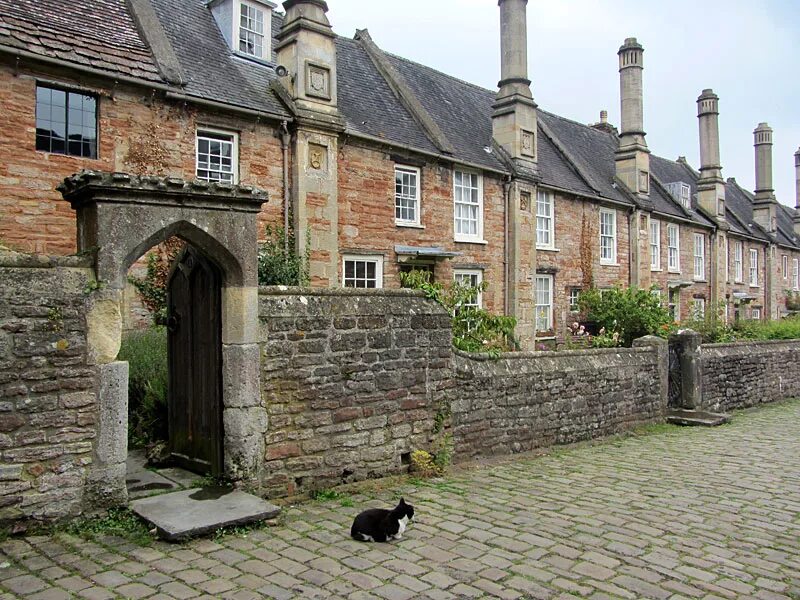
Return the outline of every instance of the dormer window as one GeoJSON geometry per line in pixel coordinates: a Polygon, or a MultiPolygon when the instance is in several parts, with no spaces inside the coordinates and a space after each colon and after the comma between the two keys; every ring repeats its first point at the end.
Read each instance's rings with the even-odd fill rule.
{"type": "Polygon", "coordinates": [[[272,11],[277,5],[269,0],[210,0],[207,4],[217,24],[231,51],[238,55],[271,62],[272,50],[271,44],[272,18],[272,11]]]}
{"type": "Polygon", "coordinates": [[[686,209],[691,209],[691,188],[689,184],[680,181],[666,184],[666,187],[670,194],[686,209]]]}
{"type": "Polygon", "coordinates": [[[265,11],[261,8],[248,2],[241,1],[239,4],[240,11],[239,22],[238,48],[240,52],[259,58],[264,58],[265,34],[264,36],[265,24],[265,11]]]}

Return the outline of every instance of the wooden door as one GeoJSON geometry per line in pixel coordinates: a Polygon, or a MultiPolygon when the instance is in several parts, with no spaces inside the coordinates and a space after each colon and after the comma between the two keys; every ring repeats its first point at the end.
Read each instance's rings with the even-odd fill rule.
{"type": "Polygon", "coordinates": [[[201,474],[222,475],[221,330],[221,277],[218,269],[193,248],[187,247],[172,270],[168,285],[168,303],[169,403],[169,445],[174,462],[179,466],[201,474]]]}

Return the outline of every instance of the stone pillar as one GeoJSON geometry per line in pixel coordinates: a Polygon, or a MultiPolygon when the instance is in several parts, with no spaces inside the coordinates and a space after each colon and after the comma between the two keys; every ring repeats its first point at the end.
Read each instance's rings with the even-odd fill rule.
{"type": "Polygon", "coordinates": [[[298,253],[310,252],[310,275],[313,285],[334,286],[338,284],[339,253],[338,248],[338,135],[344,131],[344,121],[338,111],[336,39],[327,16],[328,6],[324,0],[288,0],[283,3],[286,14],[282,27],[277,36],[277,62],[287,69],[287,75],[279,80],[296,107],[292,170],[293,225],[296,236],[298,253]]]}
{"type": "Polygon", "coordinates": [[[633,211],[629,217],[630,247],[630,285],[645,289],[649,289],[651,285],[650,236],[650,214],[638,209],[633,211]]]}
{"type": "Polygon", "coordinates": [[[522,348],[526,350],[535,348],[535,304],[534,289],[536,270],[536,241],[535,218],[536,186],[517,180],[508,184],[507,209],[509,213],[508,268],[508,279],[506,283],[508,292],[508,300],[507,315],[516,317],[518,325],[516,331],[522,348]]]}
{"type": "Polygon", "coordinates": [[[635,38],[627,38],[618,51],[620,79],[621,125],[619,140],[619,148],[616,153],[616,175],[631,192],[645,199],[649,197],[649,150],[646,143],[643,123],[643,48],[635,38]]]}
{"type": "Polygon", "coordinates": [[[659,380],[662,416],[666,413],[668,402],[669,370],[669,345],[666,339],[650,335],[635,339],[631,347],[637,348],[642,347],[650,347],[656,355],[659,368],[659,380]]]}
{"type": "Polygon", "coordinates": [[[702,339],[699,333],[689,329],[685,329],[678,332],[674,337],[681,345],[681,356],[680,360],[682,387],[681,392],[681,408],[687,410],[702,410],[702,369],[700,353],[700,348],[702,339]]]}
{"type": "Polygon", "coordinates": [[[499,0],[501,19],[501,79],[493,110],[493,139],[515,162],[520,163],[534,172],[537,168],[538,154],[537,150],[538,136],[536,105],[533,99],[527,67],[527,29],[526,10],[527,0],[499,0]]]}

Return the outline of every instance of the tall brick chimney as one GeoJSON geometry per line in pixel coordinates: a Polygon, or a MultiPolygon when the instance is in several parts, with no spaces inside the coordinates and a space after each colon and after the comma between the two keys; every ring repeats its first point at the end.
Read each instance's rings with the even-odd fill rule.
{"type": "Polygon", "coordinates": [[[627,38],[618,51],[620,80],[621,122],[619,141],[619,147],[616,153],[616,175],[633,193],[643,197],[649,197],[649,150],[646,143],[643,125],[643,48],[635,38],[627,38]]]}
{"type": "Polygon", "coordinates": [[[699,126],[700,160],[700,178],[698,182],[698,204],[707,214],[721,221],[725,221],[725,190],[720,157],[719,128],[719,97],[710,89],[704,89],[697,99],[697,107],[699,126]]]}
{"type": "Polygon", "coordinates": [[[777,229],[776,215],[777,203],[774,193],[772,170],[772,157],[773,131],[766,122],[761,122],[754,131],[755,163],[755,197],[753,205],[754,219],[760,226],[770,233],[775,233],[777,229]]]}
{"type": "Polygon", "coordinates": [[[499,0],[501,35],[501,79],[493,108],[493,139],[515,162],[520,163],[530,169],[536,170],[538,157],[537,146],[537,120],[536,105],[533,99],[527,69],[527,31],[526,8],[528,0],[499,0]]]}

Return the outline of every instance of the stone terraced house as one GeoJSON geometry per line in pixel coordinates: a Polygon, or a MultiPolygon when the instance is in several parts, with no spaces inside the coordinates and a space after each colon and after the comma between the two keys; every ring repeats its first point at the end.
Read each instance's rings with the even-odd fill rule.
{"type": "MultiPolygon", "coordinates": [[[[534,103],[526,66],[526,0],[501,0],[502,73],[498,91],[489,91],[381,50],[364,29],[350,39],[333,34],[323,0],[286,0],[281,14],[269,0],[0,0],[0,123],[5,134],[0,141],[0,241],[16,249],[65,255],[75,251],[75,216],[55,188],[62,179],[84,168],[246,184],[270,193],[260,219],[263,225],[293,223],[301,249],[309,244],[313,286],[399,287],[398,272],[414,268],[429,269],[437,281],[487,282],[488,287],[476,300],[490,311],[515,315],[524,347],[538,340],[563,336],[575,316],[577,296],[582,289],[620,285],[655,286],[678,320],[710,310],[723,310],[729,319],[775,319],[786,312],[785,293],[800,288],[800,213],[777,203],[772,190],[772,129],[759,123],[755,135],[757,186],[754,194],[722,176],[718,130],[718,97],[707,89],[697,99],[702,163],[698,172],[682,158],[675,161],[651,155],[645,140],[642,94],[643,47],[632,37],[619,49],[622,119],[619,131],[602,117],[590,127],[543,110],[534,103]]],[[[795,157],[800,182],[800,150],[795,157]]]]}

